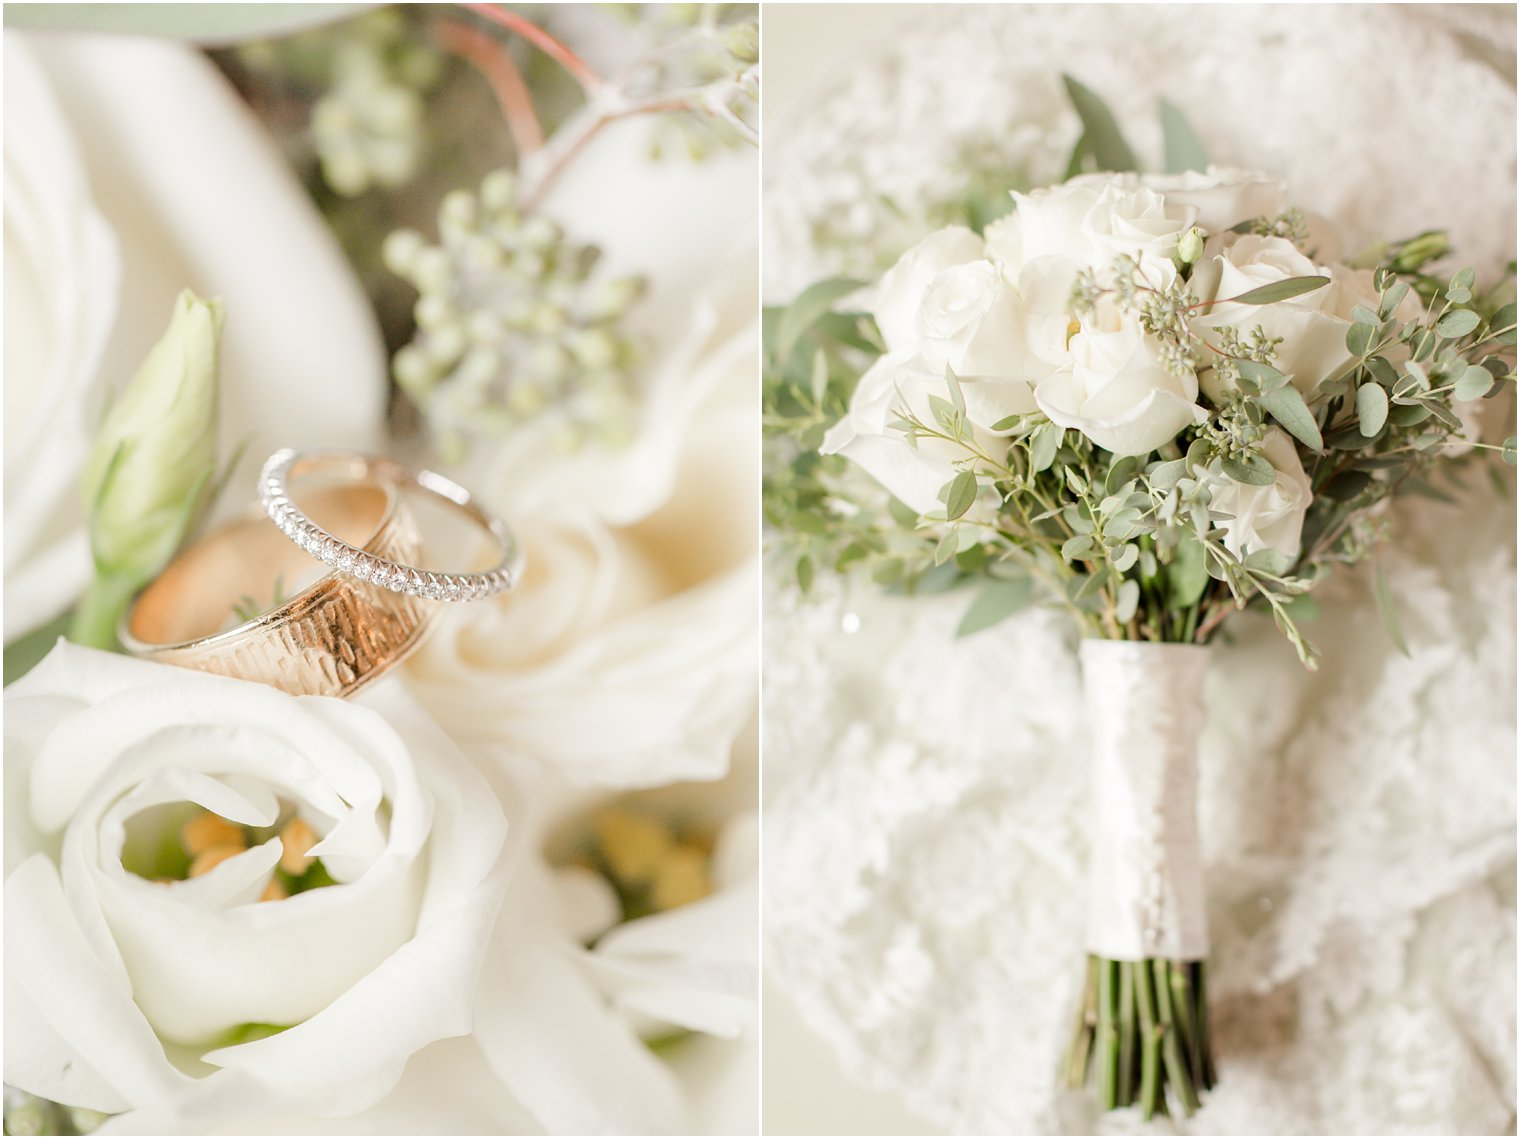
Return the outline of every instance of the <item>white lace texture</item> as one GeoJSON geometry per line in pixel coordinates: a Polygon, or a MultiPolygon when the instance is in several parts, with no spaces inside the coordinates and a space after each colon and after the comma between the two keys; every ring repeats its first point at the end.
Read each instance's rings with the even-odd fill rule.
{"type": "MultiPolygon", "coordinates": [[[[1198,765],[1199,844],[1207,883],[1211,1001],[1221,1082],[1194,1120],[1158,1120],[1151,1129],[1205,1134],[1492,1133],[1515,1129],[1515,505],[1475,475],[1460,507],[1411,499],[1389,513],[1392,541],[1379,556],[1411,651],[1403,656],[1382,632],[1369,564],[1343,573],[1315,591],[1322,615],[1304,628],[1324,652],[1320,671],[1308,674],[1268,618],[1236,615],[1209,660],[1198,765]]],[[[1099,1116],[1090,1097],[1061,1089],[1057,1061],[1070,1038],[1082,974],[1093,797],[1075,637],[1061,615],[1034,609],[964,641],[953,638],[967,595],[888,599],[868,584],[819,579],[809,601],[778,585],[767,596],[765,676],[767,962],[859,1078],[901,1092],[917,1113],[966,1133],[1119,1133],[1143,1129],[1130,1111],[1099,1116]]],[[[870,273],[921,234],[934,202],[955,193],[958,163],[1001,146],[1004,162],[1055,176],[1076,128],[1058,95],[1060,70],[1080,77],[1107,99],[1142,154],[1156,152],[1155,96],[1182,105],[1216,160],[1281,172],[1298,202],[1346,226],[1349,246],[1444,225],[1482,275],[1514,256],[1514,164],[1513,9],[1450,13],[1385,7],[996,7],[942,10],[795,123],[766,124],[766,294],[782,300],[813,279],[841,270],[870,273]],[[1393,84],[1374,77],[1413,69],[1426,79],[1393,84]]]]}
{"type": "Polygon", "coordinates": [[[1202,960],[1208,956],[1208,933],[1196,819],[1196,752],[1204,718],[1202,690],[1209,649],[1191,645],[1089,640],[1081,643],[1084,703],[1092,742],[1089,895],[1086,947],[1090,953],[1113,960],[1202,960]]]}

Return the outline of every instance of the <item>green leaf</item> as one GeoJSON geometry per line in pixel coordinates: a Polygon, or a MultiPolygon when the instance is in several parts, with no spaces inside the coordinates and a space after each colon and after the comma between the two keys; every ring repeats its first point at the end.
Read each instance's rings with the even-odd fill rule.
{"type": "Polygon", "coordinates": [[[1224,472],[1238,483],[1256,486],[1270,486],[1275,482],[1276,476],[1274,468],[1261,456],[1251,455],[1243,460],[1227,457],[1222,460],[1224,472]]]}
{"type": "Polygon", "coordinates": [[[1382,295],[1379,306],[1379,317],[1384,320],[1390,319],[1408,294],[1409,286],[1403,282],[1396,282],[1382,295]]]}
{"type": "Polygon", "coordinates": [[[1456,339],[1466,335],[1478,327],[1481,318],[1478,313],[1468,309],[1453,309],[1438,320],[1434,330],[1442,337],[1448,339],[1456,339]]]}
{"type": "Polygon", "coordinates": [[[1516,466],[1517,462],[1517,441],[1515,436],[1510,436],[1504,440],[1503,447],[1503,460],[1511,466],[1516,466]]]}
{"type": "Polygon", "coordinates": [[[810,556],[803,555],[796,564],[796,575],[799,588],[804,594],[810,591],[814,578],[814,568],[810,556]]]}
{"type": "Polygon", "coordinates": [[[1125,624],[1134,616],[1137,609],[1140,595],[1139,583],[1131,579],[1127,579],[1119,587],[1116,604],[1116,618],[1120,624],[1125,624]]]}
{"type": "Polygon", "coordinates": [[[1452,394],[1454,399],[1461,401],[1469,401],[1479,399],[1486,395],[1494,383],[1494,376],[1488,369],[1480,365],[1470,365],[1456,381],[1452,394]]]}
{"type": "Polygon", "coordinates": [[[1511,345],[1516,344],[1516,329],[1517,311],[1515,303],[1508,303],[1500,308],[1494,315],[1490,322],[1490,334],[1502,344],[1511,345]]]}
{"type": "Polygon", "coordinates": [[[1389,409],[1387,392],[1378,383],[1366,383],[1359,387],[1356,394],[1356,405],[1361,435],[1366,438],[1372,438],[1379,434],[1387,420],[1389,409]]]}
{"type": "Polygon", "coordinates": [[[4,5],[4,26],[104,33],[122,33],[190,40],[215,46],[276,36],[358,15],[374,5],[324,4],[198,4],[39,3],[4,5]]]}
{"type": "Polygon", "coordinates": [[[1187,469],[1187,460],[1183,458],[1169,461],[1158,464],[1150,473],[1149,478],[1152,487],[1164,493],[1172,490],[1186,473],[1187,469]]]}
{"type": "Polygon", "coordinates": [[[1120,573],[1126,572],[1137,563],[1140,556],[1140,548],[1132,543],[1128,543],[1121,547],[1119,551],[1112,559],[1113,568],[1120,573]]]}
{"type": "Polygon", "coordinates": [[[820,348],[815,352],[810,382],[810,390],[815,406],[821,407],[826,391],[829,377],[827,359],[824,351],[820,348]]]}
{"type": "Polygon", "coordinates": [[[1261,404],[1288,432],[1306,446],[1315,451],[1322,450],[1324,445],[1317,423],[1300,393],[1290,383],[1260,397],[1261,404]]]}
{"type": "Polygon", "coordinates": [[[1134,171],[1139,167],[1133,152],[1124,138],[1111,111],[1098,95],[1069,75],[1062,75],[1068,96],[1083,125],[1083,150],[1093,157],[1101,170],[1116,172],[1134,171]]]}
{"type": "Polygon", "coordinates": [[[1271,365],[1249,360],[1236,360],[1237,369],[1242,376],[1256,384],[1259,390],[1264,393],[1274,391],[1290,383],[1288,376],[1271,365]]]}
{"type": "Polygon", "coordinates": [[[1067,540],[1062,546],[1061,555],[1067,561],[1075,561],[1089,557],[1094,552],[1095,542],[1090,534],[1078,534],[1067,540]]]}
{"type": "Polygon", "coordinates": [[[1374,569],[1376,599],[1379,612],[1391,641],[1401,654],[1408,657],[1410,653],[1401,630],[1393,597],[1380,563],[1374,569]]]}
{"type": "Polygon", "coordinates": [[[862,282],[848,278],[830,278],[815,283],[798,296],[782,312],[777,325],[774,362],[778,368],[785,366],[801,337],[841,299],[862,287],[862,282]]]}
{"type": "Polygon", "coordinates": [[[1236,297],[1226,299],[1238,304],[1261,305],[1293,298],[1316,290],[1330,284],[1330,278],[1319,276],[1302,276],[1289,278],[1258,287],[1236,297]]]}
{"type": "Polygon", "coordinates": [[[1053,463],[1064,436],[1064,428],[1054,423],[1048,423],[1034,431],[1030,445],[1030,458],[1032,469],[1036,472],[1042,472],[1050,468],[1053,463]]]}
{"type": "Polygon", "coordinates": [[[1033,594],[1032,584],[1026,577],[1016,580],[992,582],[982,589],[969,606],[956,631],[956,637],[964,637],[991,627],[1027,607],[1033,594]]]}
{"type": "Polygon", "coordinates": [[[970,471],[962,471],[951,480],[946,497],[947,518],[953,521],[963,516],[974,502],[977,495],[978,485],[975,474],[970,471]]]}
{"type": "Polygon", "coordinates": [[[1358,358],[1367,356],[1377,335],[1377,329],[1371,325],[1364,323],[1354,323],[1348,327],[1346,334],[1346,346],[1351,355],[1358,358]]]}
{"type": "Polygon", "coordinates": [[[1247,568],[1275,576],[1281,576],[1291,568],[1292,558],[1278,550],[1272,549],[1257,549],[1246,557],[1244,563],[1247,568]]]}
{"type": "Polygon", "coordinates": [[[1180,109],[1163,97],[1158,106],[1163,133],[1165,172],[1170,173],[1180,173],[1191,170],[1201,172],[1207,171],[1208,161],[1204,147],[1180,109]]]}
{"type": "Polygon", "coordinates": [[[60,637],[66,636],[72,621],[72,613],[70,612],[20,637],[3,648],[3,683],[7,686],[35,667],[52,649],[60,637]]]}
{"type": "Polygon", "coordinates": [[[959,381],[953,370],[947,364],[944,375],[947,389],[949,393],[951,404],[955,410],[963,415],[966,411],[966,405],[963,391],[959,381]]]}
{"type": "Polygon", "coordinates": [[[1187,537],[1177,548],[1170,563],[1164,567],[1169,605],[1175,609],[1186,609],[1195,604],[1201,597],[1209,581],[1207,552],[1198,540],[1187,537]]]}
{"type": "Polygon", "coordinates": [[[908,529],[913,529],[918,523],[920,516],[917,512],[894,496],[888,499],[888,512],[890,516],[898,525],[908,529]]]}

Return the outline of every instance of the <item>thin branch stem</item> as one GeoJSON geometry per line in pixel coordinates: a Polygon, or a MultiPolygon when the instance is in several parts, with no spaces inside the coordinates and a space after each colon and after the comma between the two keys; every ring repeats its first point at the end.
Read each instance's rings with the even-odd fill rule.
{"type": "Polygon", "coordinates": [[[544,29],[506,6],[486,3],[465,3],[465,8],[517,34],[561,65],[583,88],[589,96],[601,90],[604,82],[574,51],[544,29]]]}
{"type": "Polygon", "coordinates": [[[439,33],[446,47],[472,64],[489,83],[501,107],[518,153],[525,156],[539,151],[544,146],[544,134],[534,106],[531,94],[516,63],[502,44],[479,29],[459,21],[445,18],[439,22],[439,33]]]}

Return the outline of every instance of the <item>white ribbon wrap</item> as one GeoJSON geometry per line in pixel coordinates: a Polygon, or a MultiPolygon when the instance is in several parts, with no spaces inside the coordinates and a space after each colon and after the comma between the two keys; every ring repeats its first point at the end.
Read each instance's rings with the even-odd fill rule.
{"type": "Polygon", "coordinates": [[[1092,751],[1093,823],[1088,941],[1089,953],[1112,960],[1170,959],[1201,960],[1208,954],[1204,885],[1196,825],[1196,753],[1204,718],[1203,685],[1209,651],[1202,646],[1086,639],[1080,647],[1092,751]]]}

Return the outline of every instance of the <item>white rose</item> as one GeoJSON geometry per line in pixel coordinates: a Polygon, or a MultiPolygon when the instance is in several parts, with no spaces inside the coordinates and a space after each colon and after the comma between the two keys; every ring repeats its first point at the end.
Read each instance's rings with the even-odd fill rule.
{"type": "Polygon", "coordinates": [[[1015,292],[992,261],[978,260],[944,269],[927,286],[918,316],[922,360],[927,368],[942,373],[948,368],[961,379],[971,422],[987,428],[1010,416],[1035,411],[1027,363],[1023,328],[1028,318],[1015,292]]]}
{"type": "Polygon", "coordinates": [[[986,231],[986,248],[997,258],[1011,278],[1016,278],[1026,264],[1038,258],[1052,256],[1075,259],[1086,265],[1092,252],[1084,227],[1093,208],[1111,185],[1134,185],[1133,177],[1101,175],[1080,177],[1058,186],[1037,189],[1026,194],[1014,192],[1015,211],[991,224],[986,231]]]}
{"type": "Polygon", "coordinates": [[[921,358],[909,353],[890,353],[879,358],[859,380],[848,413],[828,431],[820,448],[822,454],[841,454],[867,472],[890,493],[920,515],[945,509],[938,492],[958,473],[952,461],[965,456],[964,449],[946,441],[931,439],[909,440],[901,431],[889,426],[901,411],[910,411],[926,424],[934,423],[928,395],[946,393],[944,374],[929,369],[921,358]]]}
{"type": "Polygon", "coordinates": [[[1240,483],[1223,474],[1211,474],[1205,480],[1211,489],[1210,515],[1225,530],[1225,547],[1240,558],[1260,550],[1273,550],[1295,560],[1298,555],[1304,518],[1313,496],[1309,477],[1301,465],[1293,439],[1282,430],[1270,428],[1263,443],[1262,452],[1275,471],[1274,483],[1267,485],[1249,485],[1240,483]]]}
{"type": "MultiPolygon", "coordinates": [[[[1286,375],[1311,404],[1321,384],[1339,374],[1352,359],[1345,342],[1350,319],[1336,314],[1336,290],[1331,284],[1295,297],[1263,305],[1229,303],[1229,299],[1290,277],[1331,276],[1331,270],[1316,265],[1285,238],[1229,235],[1210,240],[1190,282],[1202,302],[1216,302],[1191,320],[1192,329],[1217,345],[1219,328],[1234,327],[1244,338],[1258,325],[1272,338],[1282,338],[1272,364],[1286,375]]],[[[1212,369],[1204,378],[1205,392],[1218,401],[1225,394],[1212,369]]]]}
{"type": "Polygon", "coordinates": [[[39,666],[6,690],[5,1081],[37,1095],[109,1113],[143,1109],[185,1131],[208,1121],[262,1114],[344,1115],[365,1109],[393,1089],[411,1055],[434,1041],[470,1031],[475,984],[504,888],[506,822],[490,787],[394,683],[352,701],[287,695],[265,686],[60,644],[39,666]],[[335,881],[282,900],[262,901],[283,855],[292,811],[318,841],[309,851],[335,881]],[[188,846],[180,826],[207,813],[273,835],[235,854],[250,835],[243,831],[212,870],[180,878],[188,846]],[[262,1039],[238,1039],[250,1025],[262,1039]]]}
{"type": "Polygon", "coordinates": [[[436,718],[461,742],[528,755],[582,780],[627,787],[717,777],[754,703],[759,453],[754,423],[753,385],[758,356],[758,326],[749,325],[694,359],[675,360],[655,386],[671,401],[651,404],[644,434],[622,453],[607,452],[596,458],[610,495],[623,495],[626,511],[609,520],[594,487],[577,480],[538,479],[509,448],[499,473],[477,486],[512,525],[529,556],[520,587],[487,603],[449,608],[442,614],[433,634],[405,665],[408,683],[436,718]],[[694,393],[705,402],[687,408],[694,393]]]}
{"type": "Polygon", "coordinates": [[[1042,380],[1034,392],[1040,408],[1052,422],[1081,432],[1095,444],[1117,455],[1145,455],[1170,441],[1189,424],[1201,420],[1205,412],[1197,405],[1198,380],[1190,370],[1178,375],[1162,365],[1156,342],[1144,334],[1132,317],[1120,315],[1111,303],[1104,303],[1070,340],[1071,367],[1042,380]]]}
{"type": "Polygon", "coordinates": [[[222,299],[229,314],[222,346],[222,454],[250,441],[239,479],[250,484],[261,460],[277,446],[330,445],[371,447],[379,438],[386,402],[385,360],[371,309],[328,231],[278,150],[211,62],[189,46],[144,38],[10,31],[5,35],[6,168],[5,411],[5,640],[10,640],[62,613],[80,593],[92,573],[78,477],[106,395],[129,379],[165,326],[180,289],[222,299]]]}
{"type": "Polygon", "coordinates": [[[1042,258],[1059,258],[1083,267],[1106,271],[1119,254],[1169,261],[1179,235],[1193,225],[1197,210],[1185,203],[1176,203],[1143,184],[1134,174],[1084,175],[1054,187],[1014,194],[1015,211],[987,227],[987,249],[997,258],[1010,280],[1017,280],[1027,265],[1042,258]]]}
{"type": "Polygon", "coordinates": [[[1119,255],[1168,262],[1176,248],[1178,238],[1195,224],[1196,208],[1176,202],[1145,186],[1130,188],[1117,184],[1106,187],[1083,221],[1082,232],[1091,248],[1091,255],[1096,265],[1106,267],[1119,255]]]}
{"type": "Polygon", "coordinates": [[[876,287],[871,310],[889,352],[915,351],[920,343],[919,316],[929,284],[944,270],[984,257],[982,240],[972,231],[964,227],[948,227],[931,234],[905,253],[882,278],[876,287]]]}
{"type": "Polygon", "coordinates": [[[1262,217],[1277,218],[1288,208],[1286,193],[1281,182],[1255,172],[1210,166],[1207,172],[1187,171],[1179,174],[1147,175],[1142,180],[1145,185],[1163,194],[1169,204],[1189,206],[1196,210],[1195,224],[1210,234],[1222,233],[1242,222],[1262,217]]]}

